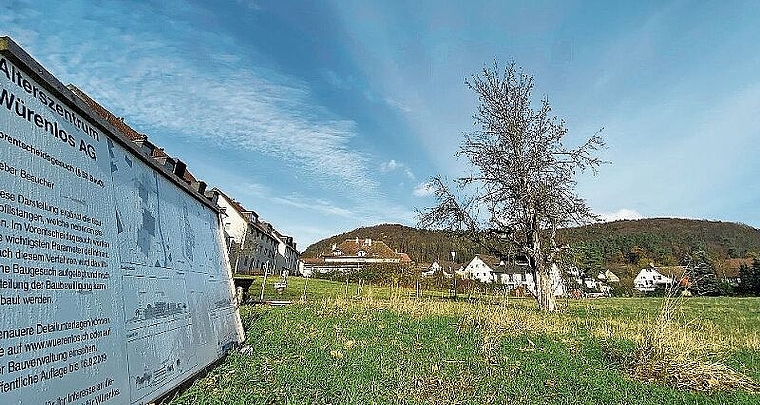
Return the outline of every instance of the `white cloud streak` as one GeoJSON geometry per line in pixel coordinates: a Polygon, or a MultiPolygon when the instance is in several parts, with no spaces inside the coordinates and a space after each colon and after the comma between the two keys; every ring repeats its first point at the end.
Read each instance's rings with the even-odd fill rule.
{"type": "Polygon", "coordinates": [[[405,176],[412,180],[416,180],[416,177],[409,167],[402,163],[398,162],[393,159],[389,161],[381,164],[380,168],[381,172],[387,173],[392,172],[399,170],[403,172],[405,176]]]}
{"type": "Polygon", "coordinates": [[[274,203],[305,210],[309,210],[328,215],[346,218],[355,218],[356,214],[350,210],[337,206],[326,200],[322,199],[311,199],[300,196],[292,196],[288,197],[274,197],[269,199],[274,203]]]}
{"type": "MultiPolygon", "coordinates": [[[[24,34],[24,46],[43,62],[50,71],[63,80],[72,82],[116,114],[126,116],[130,124],[141,132],[164,131],[186,139],[212,143],[216,146],[248,151],[280,160],[304,177],[324,187],[344,190],[350,193],[373,197],[378,195],[376,181],[369,176],[369,156],[352,148],[351,142],[358,134],[355,121],[335,116],[326,108],[314,101],[308,85],[302,81],[259,66],[248,64],[228,49],[206,57],[177,50],[177,45],[140,32],[109,36],[109,44],[104,46],[102,37],[88,36],[84,31],[78,42],[62,44],[60,40],[39,35],[24,34]]],[[[231,39],[222,36],[217,43],[231,43],[231,39]]],[[[19,28],[11,27],[11,32],[26,32],[19,28]]],[[[197,32],[211,36],[216,34],[197,32]]]]}
{"type": "Polygon", "coordinates": [[[641,219],[644,217],[641,214],[634,210],[625,208],[622,208],[615,212],[598,213],[599,217],[605,222],[609,222],[626,219],[630,220],[641,219]]]}
{"type": "Polygon", "coordinates": [[[416,196],[421,197],[429,196],[433,194],[434,190],[433,186],[431,182],[426,182],[418,184],[414,189],[412,193],[416,196]]]}

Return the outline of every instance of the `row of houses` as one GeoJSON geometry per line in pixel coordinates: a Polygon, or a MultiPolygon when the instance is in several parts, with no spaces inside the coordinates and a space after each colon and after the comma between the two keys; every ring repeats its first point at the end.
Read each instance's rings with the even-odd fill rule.
{"type": "MultiPolygon", "coordinates": [[[[535,293],[537,283],[526,257],[518,255],[509,259],[500,258],[490,255],[478,254],[466,263],[438,260],[428,264],[415,264],[406,254],[390,248],[384,241],[356,237],[347,239],[340,243],[334,243],[318,257],[303,259],[303,275],[308,276],[330,273],[349,273],[359,271],[369,265],[395,264],[404,266],[418,273],[423,278],[467,279],[489,284],[504,286],[507,291],[518,290],[528,293],[535,293]]],[[[557,266],[553,266],[550,272],[550,276],[552,288],[557,296],[574,295],[610,295],[613,287],[621,282],[620,277],[608,269],[591,273],[572,267],[562,272],[557,266]]],[[[640,271],[633,281],[633,288],[644,293],[651,292],[661,287],[684,282],[685,266],[656,267],[651,265],[640,271]]],[[[726,278],[729,282],[734,279],[726,278]]]]}
{"type": "MultiPolygon", "coordinates": [[[[448,262],[441,264],[434,262],[421,274],[426,277],[434,276],[437,271],[445,277],[450,278],[457,275],[465,279],[471,279],[486,283],[495,283],[505,285],[510,289],[522,288],[535,292],[535,283],[527,261],[518,259],[508,264],[492,256],[482,255],[476,255],[467,265],[458,265],[448,262]]],[[[610,270],[601,271],[594,277],[579,269],[573,267],[563,276],[555,265],[551,272],[552,284],[556,295],[564,295],[579,287],[589,292],[609,295],[613,285],[620,283],[620,278],[610,270]]],[[[690,284],[685,266],[665,266],[657,267],[652,264],[645,268],[641,269],[633,281],[633,289],[643,293],[648,293],[677,284],[687,288],[690,284]]],[[[720,279],[735,287],[740,281],[734,268],[729,265],[729,269],[724,269],[720,279]]]]}
{"type": "Polygon", "coordinates": [[[251,274],[260,273],[265,269],[271,273],[276,272],[280,274],[285,271],[292,275],[298,272],[300,255],[293,237],[287,236],[276,229],[269,223],[260,220],[256,212],[246,209],[226,193],[217,188],[207,189],[207,184],[195,178],[183,161],[167,154],[164,149],[153,144],[146,135],[138,132],[124,122],[123,118],[116,116],[77,87],[69,84],[69,89],[123,135],[134,143],[141,152],[154,159],[165,169],[185,183],[193,190],[203,195],[218,206],[221,210],[231,267],[235,273],[251,274]]]}
{"type": "MultiPolygon", "coordinates": [[[[356,237],[339,243],[333,243],[330,248],[317,257],[303,259],[305,276],[333,273],[347,273],[357,272],[370,265],[402,265],[420,272],[421,277],[436,277],[468,279],[484,283],[496,283],[504,286],[509,290],[521,290],[527,293],[536,293],[536,281],[526,259],[519,257],[507,260],[488,255],[477,255],[466,264],[436,261],[429,265],[421,267],[415,264],[407,254],[390,248],[384,241],[356,237]]],[[[567,291],[558,268],[554,267],[550,273],[552,286],[556,295],[565,295],[567,291]]]]}
{"type": "MultiPolygon", "coordinates": [[[[504,286],[507,291],[519,291],[535,294],[537,282],[526,257],[520,255],[508,259],[482,254],[475,255],[472,259],[465,263],[437,260],[430,264],[415,264],[407,254],[390,248],[384,241],[356,237],[347,239],[340,243],[335,243],[318,257],[304,258],[302,274],[307,277],[315,275],[331,273],[341,273],[346,274],[360,271],[370,265],[401,265],[418,272],[422,278],[433,278],[474,280],[481,283],[504,286]]],[[[582,294],[587,295],[610,295],[613,287],[620,283],[620,278],[610,270],[590,274],[578,268],[571,268],[563,273],[555,264],[550,271],[550,278],[553,291],[558,296],[582,294]]],[[[669,286],[676,282],[684,282],[685,268],[681,266],[657,267],[652,265],[641,270],[633,281],[633,288],[645,293],[654,291],[659,288],[669,286]]],[[[244,269],[244,265],[238,265],[239,269],[244,269]]],[[[260,262],[264,257],[255,259],[260,262]]],[[[230,234],[235,234],[231,227],[230,234]]]]}
{"type": "Polygon", "coordinates": [[[226,236],[231,266],[235,274],[259,274],[263,273],[293,275],[300,272],[300,255],[293,237],[285,235],[279,231],[270,223],[263,221],[254,210],[247,209],[240,203],[222,191],[217,188],[213,189],[219,194],[218,204],[223,210],[223,224],[226,236]]]}
{"type": "MultiPolygon", "coordinates": [[[[529,265],[527,258],[523,256],[516,256],[512,258],[499,258],[489,255],[477,254],[467,263],[462,265],[451,262],[441,262],[435,261],[422,272],[422,277],[434,277],[438,273],[447,279],[455,276],[462,279],[467,279],[489,284],[497,284],[505,287],[507,291],[520,290],[535,294],[537,282],[529,265]]],[[[554,265],[550,271],[550,277],[552,289],[557,296],[563,296],[567,294],[567,288],[558,268],[554,265]]]]}
{"type": "MultiPolygon", "coordinates": [[[[688,288],[694,281],[689,279],[686,266],[657,266],[650,264],[647,268],[641,269],[634,279],[633,285],[636,290],[643,292],[652,292],[658,289],[666,288],[676,284],[684,288],[688,288]]],[[[739,269],[741,265],[751,266],[753,259],[743,258],[733,258],[715,263],[715,276],[717,280],[725,283],[733,287],[738,287],[741,282],[739,275],[739,269]]]]}

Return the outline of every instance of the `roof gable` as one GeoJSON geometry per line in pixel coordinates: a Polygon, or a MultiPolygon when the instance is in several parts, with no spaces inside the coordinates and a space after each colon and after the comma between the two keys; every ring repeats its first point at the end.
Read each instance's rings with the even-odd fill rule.
{"type": "Polygon", "coordinates": [[[407,254],[397,252],[390,248],[385,242],[368,239],[355,238],[353,239],[347,239],[338,244],[334,244],[331,250],[324,253],[323,257],[347,256],[348,257],[361,257],[369,259],[397,260],[401,263],[412,263],[411,259],[407,254]]]}

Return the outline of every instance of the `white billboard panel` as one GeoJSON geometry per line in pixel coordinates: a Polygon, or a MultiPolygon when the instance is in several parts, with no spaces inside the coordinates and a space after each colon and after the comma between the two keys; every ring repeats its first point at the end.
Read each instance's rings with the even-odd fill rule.
{"type": "Polygon", "coordinates": [[[217,212],[152,167],[73,106],[72,102],[51,94],[58,83],[40,83],[22,66],[27,55],[11,55],[7,49],[0,56],[0,312],[0,403],[57,404],[144,403],[156,398],[222,356],[225,350],[242,339],[242,330],[233,299],[233,289],[217,212]]]}

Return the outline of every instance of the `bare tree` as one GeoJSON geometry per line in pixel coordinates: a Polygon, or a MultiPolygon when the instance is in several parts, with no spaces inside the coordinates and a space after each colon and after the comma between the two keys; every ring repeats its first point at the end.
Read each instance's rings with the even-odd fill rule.
{"type": "Polygon", "coordinates": [[[576,194],[574,178],[577,172],[591,169],[595,175],[602,162],[594,153],[605,144],[599,131],[576,149],[567,148],[561,143],[567,132],[564,121],[551,116],[551,106],[545,96],[537,109],[532,107],[531,94],[534,86],[533,77],[525,73],[512,62],[502,72],[495,61],[492,67],[484,67],[481,73],[466,80],[465,84],[478,95],[479,104],[473,117],[476,130],[466,134],[456,157],[465,156],[471,164],[471,173],[454,180],[451,184],[440,176],[430,179],[438,205],[418,212],[419,226],[423,228],[448,230],[467,237],[492,254],[502,257],[523,254],[528,258],[537,288],[536,299],[541,310],[552,311],[556,309],[556,299],[551,285],[550,272],[563,250],[556,240],[558,227],[587,223],[596,218],[584,200],[576,194]]]}

